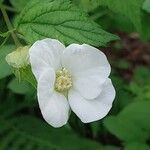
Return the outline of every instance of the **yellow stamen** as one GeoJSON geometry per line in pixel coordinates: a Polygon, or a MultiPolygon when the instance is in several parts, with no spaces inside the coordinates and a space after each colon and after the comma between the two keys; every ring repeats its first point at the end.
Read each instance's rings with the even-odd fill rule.
{"type": "Polygon", "coordinates": [[[55,90],[59,92],[63,92],[62,93],[67,91],[71,88],[72,84],[71,76],[67,69],[63,68],[62,69],[57,71],[56,74],[55,86],[55,90]]]}

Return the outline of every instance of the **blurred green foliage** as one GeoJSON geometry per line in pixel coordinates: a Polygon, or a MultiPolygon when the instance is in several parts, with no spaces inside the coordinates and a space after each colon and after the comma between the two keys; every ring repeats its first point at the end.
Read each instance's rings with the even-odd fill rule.
{"type": "Polygon", "coordinates": [[[143,4],[143,9],[147,11],[148,12],[150,12],[150,1],[149,0],[145,0],[143,4]]]}
{"type": "MultiPolygon", "coordinates": [[[[36,91],[29,83],[36,87],[36,83],[29,66],[20,70],[15,70],[9,67],[6,63],[5,58],[7,54],[15,49],[13,41],[10,37],[12,31],[8,31],[1,13],[0,14],[0,67],[0,150],[123,150],[150,150],[150,73],[150,69],[148,65],[137,65],[133,69],[133,74],[131,80],[128,81],[123,78],[119,71],[128,69],[130,64],[128,60],[120,58],[119,57],[111,61],[113,70],[111,77],[115,86],[117,95],[112,109],[108,116],[102,120],[89,124],[84,124],[72,113],[69,121],[67,125],[59,129],[55,129],[46,124],[42,118],[37,104],[36,91]],[[20,81],[14,77],[13,73],[20,79],[20,81]]],[[[150,0],[129,0],[125,1],[121,0],[72,0],[75,6],[75,10],[80,10],[84,17],[79,19],[85,19],[88,23],[85,27],[83,21],[81,25],[77,24],[70,24],[70,27],[73,27],[75,31],[73,33],[80,42],[85,41],[91,43],[91,41],[85,37],[80,38],[78,29],[80,26],[80,32],[84,33],[81,26],[86,28],[87,33],[92,24],[100,38],[104,34],[103,29],[113,33],[123,31],[128,33],[135,32],[139,33],[139,36],[142,41],[148,42],[150,39],[150,0]]],[[[20,14],[27,14],[26,19],[32,23],[32,19],[27,15],[31,13],[34,16],[39,10],[37,5],[35,11],[28,12],[28,7],[40,1],[38,0],[0,0],[0,7],[2,2],[8,12],[10,19],[13,23],[16,21],[20,14]]],[[[31,31],[26,32],[27,28],[22,35],[21,32],[25,29],[21,26],[19,30],[14,29],[23,44],[26,40],[32,43],[28,38],[41,38],[45,33],[33,35],[31,31]]],[[[98,43],[99,40],[106,46],[106,43],[116,36],[111,34],[104,40],[103,38],[99,39],[96,36],[89,32],[87,35],[92,38],[92,44],[103,45],[98,43]]],[[[68,32],[67,36],[60,35],[60,38],[65,42],[69,42],[74,40],[72,37],[68,39],[69,30],[65,27],[65,32],[68,32]]],[[[48,7],[47,2],[54,1],[57,0],[45,0],[40,8],[44,6],[48,7]]],[[[53,21],[58,23],[63,18],[59,18],[53,21]]],[[[68,4],[70,0],[64,0],[68,4]]],[[[121,50],[120,46],[113,50],[117,49],[121,50]]],[[[51,32],[47,35],[51,37],[51,32]]],[[[62,28],[63,33],[64,35],[64,28],[62,28]]],[[[79,16],[79,11],[76,15],[79,16]]],[[[57,6],[56,2],[53,3],[57,6]]]]}
{"type": "Polygon", "coordinates": [[[1,79],[11,74],[11,70],[10,66],[8,66],[7,62],[5,60],[6,55],[12,51],[13,51],[14,47],[13,45],[5,45],[7,46],[3,46],[0,50],[0,66],[1,70],[0,75],[0,79],[1,79]]]}

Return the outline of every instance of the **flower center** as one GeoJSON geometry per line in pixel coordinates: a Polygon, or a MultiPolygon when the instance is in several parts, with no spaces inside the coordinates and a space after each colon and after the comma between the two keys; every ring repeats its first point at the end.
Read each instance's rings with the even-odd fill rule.
{"type": "Polygon", "coordinates": [[[56,72],[55,88],[55,90],[59,92],[63,92],[67,91],[71,88],[72,84],[71,76],[67,69],[63,68],[59,70],[56,72]]]}

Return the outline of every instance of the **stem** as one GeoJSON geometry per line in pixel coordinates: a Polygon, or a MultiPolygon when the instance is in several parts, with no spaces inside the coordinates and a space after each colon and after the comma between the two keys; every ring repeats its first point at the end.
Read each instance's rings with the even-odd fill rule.
{"type": "Polygon", "coordinates": [[[2,6],[1,5],[1,9],[4,19],[9,31],[12,31],[11,34],[12,37],[16,46],[19,47],[21,44],[18,39],[16,35],[13,31],[13,28],[11,23],[6,12],[5,8],[2,6]]]}
{"type": "Polygon", "coordinates": [[[3,4],[3,6],[6,10],[16,13],[17,13],[19,12],[15,9],[9,6],[3,4]]]}
{"type": "Polygon", "coordinates": [[[8,35],[1,44],[0,46],[0,50],[2,47],[7,41],[9,37],[9,35],[8,35]]]}

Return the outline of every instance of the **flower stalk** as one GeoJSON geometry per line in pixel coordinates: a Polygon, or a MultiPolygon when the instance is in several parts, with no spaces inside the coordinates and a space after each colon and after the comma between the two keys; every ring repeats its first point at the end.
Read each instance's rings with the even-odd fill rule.
{"type": "Polygon", "coordinates": [[[6,11],[5,9],[6,8],[1,5],[1,10],[6,24],[9,31],[11,31],[11,35],[13,39],[16,46],[17,47],[21,46],[21,44],[16,35],[14,32],[13,27],[10,21],[6,11]]]}

